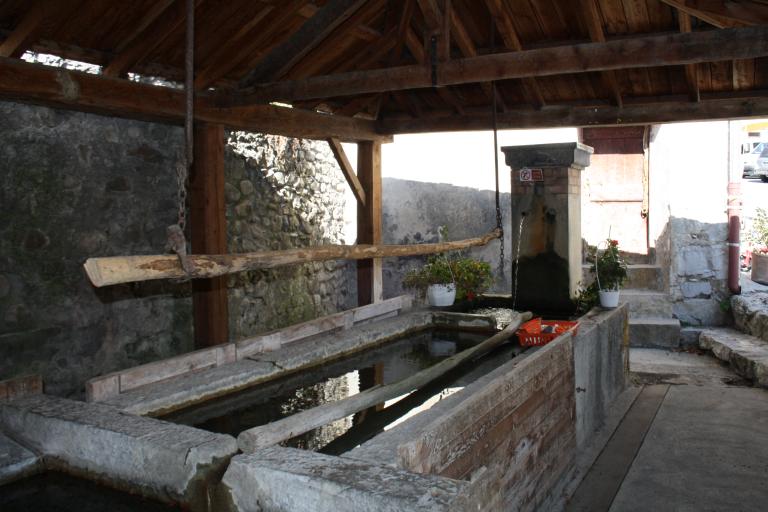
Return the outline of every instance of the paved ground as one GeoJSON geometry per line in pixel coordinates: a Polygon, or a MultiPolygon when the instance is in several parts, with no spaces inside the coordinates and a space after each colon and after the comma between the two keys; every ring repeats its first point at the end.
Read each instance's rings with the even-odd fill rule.
{"type": "Polygon", "coordinates": [[[614,512],[636,511],[673,512],[691,512],[720,511],[746,512],[768,510],[768,390],[727,384],[729,372],[707,356],[646,349],[641,352],[631,349],[631,368],[643,370],[638,382],[662,382],[658,384],[645,384],[608,443],[582,482],[568,506],[567,511],[614,512]],[[657,365],[659,378],[652,377],[654,361],[657,365]],[[678,384],[665,383],[671,379],[678,384]]]}

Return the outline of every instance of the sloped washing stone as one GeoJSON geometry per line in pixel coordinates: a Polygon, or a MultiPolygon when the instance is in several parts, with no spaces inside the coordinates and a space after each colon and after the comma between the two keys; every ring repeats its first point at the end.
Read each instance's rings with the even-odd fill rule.
{"type": "Polygon", "coordinates": [[[681,327],[680,323],[677,319],[667,318],[629,318],[630,347],[667,348],[674,348],[680,346],[680,339],[681,327]]]}
{"type": "Polygon", "coordinates": [[[379,512],[464,510],[455,508],[460,495],[468,486],[467,482],[408,472],[386,465],[341,457],[335,457],[293,448],[273,447],[233,458],[223,478],[220,500],[216,508],[221,510],[301,512],[344,512],[373,511],[379,512]]]}
{"type": "Polygon", "coordinates": [[[208,480],[220,474],[237,448],[233,437],[157,420],[131,415],[106,405],[75,401],[38,394],[0,403],[0,428],[57,465],[78,473],[95,474],[115,486],[163,501],[178,502],[193,509],[202,510],[207,502],[208,480]]]}
{"type": "Polygon", "coordinates": [[[40,458],[34,453],[5,436],[0,433],[0,485],[27,475],[32,473],[36,470],[40,463],[40,458]]]}
{"type": "Polygon", "coordinates": [[[711,351],[717,358],[730,363],[734,371],[745,378],[752,380],[760,386],[768,388],[768,342],[747,334],[728,328],[703,330],[699,339],[700,348],[711,351]]]}

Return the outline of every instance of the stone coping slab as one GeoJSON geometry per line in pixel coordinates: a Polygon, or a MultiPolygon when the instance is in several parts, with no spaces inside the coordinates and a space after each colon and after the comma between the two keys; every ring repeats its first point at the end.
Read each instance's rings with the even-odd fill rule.
{"type": "MultiPolygon", "coordinates": [[[[229,505],[230,510],[263,510],[291,512],[348,512],[371,511],[382,512],[466,510],[457,508],[459,497],[468,486],[467,482],[429,475],[422,475],[401,470],[377,463],[332,456],[291,448],[271,447],[253,453],[234,457],[223,478],[221,499],[229,505]]],[[[220,503],[217,508],[226,508],[220,503]]]]}
{"type": "Polygon", "coordinates": [[[699,344],[700,348],[711,351],[719,359],[730,363],[734,371],[743,377],[752,380],[760,386],[768,388],[768,342],[730,328],[704,329],[699,338],[699,344]]]}
{"type": "Polygon", "coordinates": [[[0,434],[0,485],[10,482],[36,472],[40,466],[40,457],[31,451],[17,443],[5,435],[0,434]]]}
{"type": "MultiPolygon", "coordinates": [[[[186,374],[143,386],[105,400],[104,403],[134,414],[157,416],[278,378],[306,368],[338,359],[384,343],[398,336],[428,327],[433,324],[433,312],[429,310],[415,310],[398,316],[356,326],[341,332],[312,337],[286,345],[276,350],[253,355],[237,362],[186,374]]],[[[481,327],[492,325],[489,320],[483,322],[477,318],[462,318],[456,324],[463,327],[467,323],[481,327]]],[[[442,319],[438,325],[447,325],[446,313],[440,313],[442,319]]]]}
{"type": "Polygon", "coordinates": [[[132,415],[106,405],[76,401],[45,395],[37,395],[20,398],[0,403],[0,428],[44,457],[46,465],[104,481],[113,486],[167,502],[178,502],[199,511],[207,504],[207,480],[216,479],[237,449],[235,439],[231,436],[218,434],[154,419],[132,415]]]}

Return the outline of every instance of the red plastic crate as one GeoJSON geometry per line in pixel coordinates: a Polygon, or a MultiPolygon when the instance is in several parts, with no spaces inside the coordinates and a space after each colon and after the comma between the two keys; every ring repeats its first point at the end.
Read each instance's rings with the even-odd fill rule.
{"type": "Polygon", "coordinates": [[[535,318],[521,325],[516,334],[518,336],[521,346],[540,346],[548,343],[563,333],[569,330],[573,330],[575,336],[578,326],[578,321],[548,320],[543,320],[540,318],[535,318]],[[541,331],[544,326],[555,326],[555,331],[551,333],[541,331]]]}

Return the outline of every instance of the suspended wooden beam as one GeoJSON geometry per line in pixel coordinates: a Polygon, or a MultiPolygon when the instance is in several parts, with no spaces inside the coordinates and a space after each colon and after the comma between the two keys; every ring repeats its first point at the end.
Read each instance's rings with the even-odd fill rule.
{"type": "Polygon", "coordinates": [[[346,155],[346,154],[339,140],[334,138],[329,138],[327,141],[342,172],[356,199],[359,204],[365,205],[366,201],[366,195],[360,182],[346,155]]]}
{"type": "MultiPolygon", "coordinates": [[[[768,55],[768,25],[744,28],[630,38],[612,41],[552,47],[455,59],[438,65],[437,85],[442,86],[530,77],[673,65],[680,65],[704,62],[762,57],[768,55]]],[[[313,77],[301,80],[258,85],[239,93],[220,97],[222,104],[252,104],[273,101],[289,101],[433,87],[431,70],[425,66],[414,65],[313,77]]]]}
{"type": "MultiPolygon", "coordinates": [[[[24,62],[18,59],[0,58],[0,98],[115,116],[182,124],[184,117],[184,92],[176,89],[156,86],[24,62]]],[[[324,140],[331,136],[344,141],[372,140],[391,141],[391,137],[376,133],[374,123],[368,120],[321,114],[304,110],[270,105],[258,105],[241,108],[222,108],[214,106],[206,95],[198,95],[195,104],[195,119],[236,129],[294,137],[324,140]]]]}
{"type": "Polygon", "coordinates": [[[512,337],[521,323],[533,317],[530,312],[514,313],[511,323],[503,330],[477,345],[465,350],[407,378],[387,385],[377,386],[354,395],[318,406],[270,423],[243,431],[238,437],[238,446],[244,453],[250,453],[262,448],[274,445],[376,405],[423,387],[454,369],[489,352],[512,337]]]}
{"type": "Polygon", "coordinates": [[[188,257],[194,265],[194,271],[187,277],[176,255],[153,255],[89,258],[83,266],[92,284],[97,287],[126,283],[160,279],[197,278],[209,278],[238,272],[311,262],[341,259],[364,259],[424,255],[485,245],[491,241],[500,237],[500,232],[495,230],[483,236],[459,241],[414,245],[331,245],[275,251],[267,251],[228,255],[192,255],[188,257]]]}

